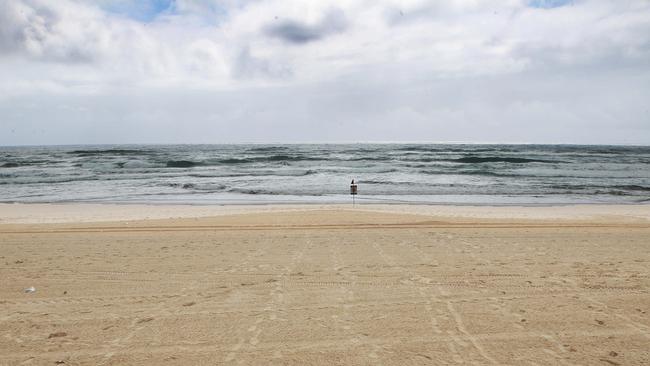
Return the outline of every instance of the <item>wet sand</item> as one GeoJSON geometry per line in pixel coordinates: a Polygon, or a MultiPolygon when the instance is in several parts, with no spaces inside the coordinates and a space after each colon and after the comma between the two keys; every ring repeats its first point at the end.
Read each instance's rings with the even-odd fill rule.
{"type": "MultiPolygon", "coordinates": [[[[437,365],[650,365],[650,206],[535,208],[468,208],[381,206],[350,208],[331,206],[205,209],[205,215],[186,213],[149,215],[157,209],[137,206],[115,206],[105,209],[131,213],[127,218],[81,205],[80,215],[87,211],[91,219],[81,220],[73,213],[57,221],[55,205],[49,214],[40,206],[22,205],[20,214],[3,204],[0,213],[0,365],[123,365],[266,364],[295,365],[318,364],[437,365]],[[34,294],[22,291],[34,285],[34,294]]],[[[73,205],[60,209],[75,212],[73,205]]]]}

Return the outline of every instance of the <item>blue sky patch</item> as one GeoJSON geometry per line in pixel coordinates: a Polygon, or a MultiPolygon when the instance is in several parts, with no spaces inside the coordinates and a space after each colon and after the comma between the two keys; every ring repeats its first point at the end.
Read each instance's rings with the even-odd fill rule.
{"type": "Polygon", "coordinates": [[[529,6],[537,8],[546,8],[544,9],[560,7],[566,5],[571,5],[573,2],[573,0],[530,0],[528,3],[529,6]]]}
{"type": "Polygon", "coordinates": [[[172,9],[173,7],[174,0],[153,0],[131,1],[122,1],[118,0],[116,1],[107,2],[103,7],[106,11],[124,16],[143,22],[149,22],[155,19],[160,14],[172,9]]]}

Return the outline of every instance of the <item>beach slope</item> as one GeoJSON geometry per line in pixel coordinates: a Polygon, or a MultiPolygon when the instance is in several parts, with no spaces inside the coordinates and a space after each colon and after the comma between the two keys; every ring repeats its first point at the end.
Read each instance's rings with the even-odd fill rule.
{"type": "Polygon", "coordinates": [[[110,221],[75,220],[73,215],[63,220],[9,219],[5,204],[0,241],[0,365],[64,365],[321,364],[441,365],[466,364],[493,365],[648,365],[650,361],[650,226],[648,206],[619,206],[598,212],[598,208],[495,208],[367,207],[355,210],[338,206],[310,208],[268,208],[248,213],[241,209],[210,216],[183,213],[180,218],[145,219],[133,213],[126,222],[106,213],[110,221]],[[23,291],[33,286],[36,292],[23,291]]]}

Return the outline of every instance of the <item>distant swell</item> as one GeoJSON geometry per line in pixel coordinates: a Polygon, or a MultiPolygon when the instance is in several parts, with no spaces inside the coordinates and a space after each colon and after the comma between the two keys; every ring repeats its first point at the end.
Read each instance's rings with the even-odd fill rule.
{"type": "Polygon", "coordinates": [[[270,162],[275,161],[290,161],[321,160],[317,158],[316,158],[299,155],[271,155],[271,156],[260,158],[256,158],[253,160],[258,161],[263,161],[261,162],[268,161],[270,162]]]}
{"type": "Polygon", "coordinates": [[[182,168],[193,167],[201,165],[201,163],[191,161],[183,160],[171,160],[173,161],[168,161],[166,164],[167,167],[178,168],[182,168]]]}
{"type": "Polygon", "coordinates": [[[152,153],[148,150],[126,149],[104,149],[102,150],[73,150],[68,153],[81,156],[109,155],[132,155],[147,154],[152,153]]]}
{"type": "Polygon", "coordinates": [[[269,195],[277,195],[280,193],[268,190],[258,189],[250,189],[234,188],[229,190],[229,192],[236,193],[245,194],[256,195],[260,194],[269,195]]]}
{"type": "Polygon", "coordinates": [[[204,173],[188,174],[187,177],[206,178],[225,178],[248,177],[265,177],[269,176],[286,177],[297,177],[318,174],[318,171],[313,170],[301,171],[288,171],[277,170],[273,171],[250,171],[239,173],[204,173]]]}
{"type": "Polygon", "coordinates": [[[279,155],[273,155],[261,157],[239,158],[231,158],[218,160],[217,162],[221,164],[238,164],[272,162],[302,161],[307,161],[322,160],[318,158],[299,155],[285,155],[281,154],[279,155]]]}
{"type": "MultiPolygon", "coordinates": [[[[251,195],[273,195],[271,196],[285,195],[289,196],[298,194],[295,192],[281,191],[251,188],[250,189],[244,188],[231,188],[227,192],[235,193],[251,195]]],[[[321,192],[301,192],[297,195],[304,196],[321,196],[325,193],[321,192]]]]}
{"type": "Polygon", "coordinates": [[[249,163],[253,161],[248,159],[228,158],[230,159],[226,159],[218,160],[218,163],[225,164],[238,164],[249,163]]]}
{"type": "Polygon", "coordinates": [[[374,157],[370,156],[363,156],[361,157],[349,159],[349,161],[386,161],[393,160],[389,157],[383,156],[378,156],[374,157]]]}
{"type": "Polygon", "coordinates": [[[495,162],[518,163],[560,163],[560,161],[555,161],[536,159],[519,158],[501,157],[486,157],[469,156],[461,158],[455,159],[450,159],[446,161],[462,163],[484,163],[495,162]]]}
{"type": "Polygon", "coordinates": [[[249,152],[270,152],[285,151],[289,149],[288,147],[284,146],[262,146],[260,147],[256,147],[248,149],[249,152]]]}
{"type": "Polygon", "coordinates": [[[478,171],[474,170],[460,171],[452,171],[420,170],[419,173],[431,175],[461,175],[478,176],[501,177],[507,178],[508,177],[524,178],[529,177],[535,177],[530,175],[518,174],[514,174],[502,173],[490,171],[478,171]]]}
{"type": "Polygon", "coordinates": [[[182,183],[184,184],[178,183],[171,183],[167,185],[171,186],[170,187],[186,189],[191,189],[195,188],[195,185],[191,183],[182,183]]]}
{"type": "Polygon", "coordinates": [[[42,164],[47,163],[52,163],[51,161],[45,160],[20,160],[22,161],[18,162],[13,161],[7,162],[1,165],[0,166],[1,167],[7,168],[24,167],[42,164]]]}
{"type": "Polygon", "coordinates": [[[171,183],[167,185],[175,188],[180,188],[186,190],[191,190],[211,192],[216,192],[221,191],[229,187],[225,185],[221,184],[213,184],[199,185],[192,183],[171,183]]]}
{"type": "Polygon", "coordinates": [[[639,191],[650,192],[650,187],[641,186],[637,185],[621,185],[617,186],[613,186],[613,188],[618,189],[632,191],[639,191]]]}
{"type": "Polygon", "coordinates": [[[423,185],[421,184],[412,182],[404,181],[389,181],[367,180],[362,180],[364,181],[359,181],[359,184],[380,185],[387,185],[406,186],[410,186],[423,185]]]}

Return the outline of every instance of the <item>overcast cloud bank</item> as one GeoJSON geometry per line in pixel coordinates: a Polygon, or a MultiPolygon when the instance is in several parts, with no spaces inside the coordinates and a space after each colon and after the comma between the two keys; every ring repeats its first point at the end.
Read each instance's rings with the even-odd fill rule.
{"type": "Polygon", "coordinates": [[[650,144],[650,2],[643,0],[582,0],[418,1],[272,1],[112,0],[90,1],[0,0],[0,145],[24,144],[293,142],[306,141],[441,141],[650,144]]]}

